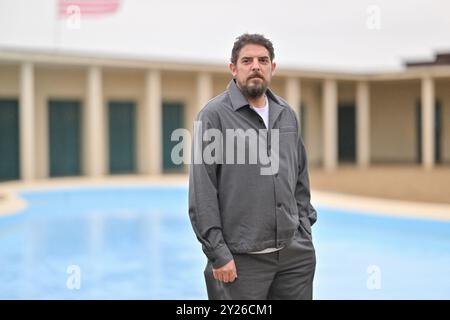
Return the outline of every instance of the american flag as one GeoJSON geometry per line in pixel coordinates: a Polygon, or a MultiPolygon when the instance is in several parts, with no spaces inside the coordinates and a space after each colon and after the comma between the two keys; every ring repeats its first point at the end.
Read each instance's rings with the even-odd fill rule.
{"type": "Polygon", "coordinates": [[[58,0],[58,9],[59,17],[64,17],[72,15],[78,13],[82,16],[100,16],[113,13],[117,11],[120,4],[120,0],[58,0]]]}

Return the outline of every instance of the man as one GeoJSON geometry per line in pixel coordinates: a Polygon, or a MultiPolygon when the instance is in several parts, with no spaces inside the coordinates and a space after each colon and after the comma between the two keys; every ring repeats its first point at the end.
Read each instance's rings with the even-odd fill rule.
{"type": "MultiPolygon", "coordinates": [[[[212,155],[220,161],[194,160],[190,167],[189,188],[189,214],[194,231],[208,260],[204,273],[209,299],[312,299],[312,288],[316,262],[310,227],[316,220],[316,212],[310,202],[310,190],[305,147],[300,136],[296,114],[284,100],[274,94],[268,87],[276,67],[273,46],[270,40],[259,34],[244,34],[237,38],[233,48],[229,68],[233,77],[225,92],[209,101],[197,116],[197,127],[202,130],[193,134],[201,139],[208,136],[208,131],[224,133],[217,143],[223,148],[212,155]],[[243,145],[247,156],[257,147],[264,149],[259,154],[271,157],[269,163],[263,161],[238,163],[223,159],[232,150],[233,157],[243,149],[231,144],[245,132],[249,133],[256,132],[259,143],[245,141],[243,145]],[[230,129],[240,133],[229,136],[230,129]],[[270,173],[264,172],[269,164],[270,173]]],[[[207,153],[208,143],[194,139],[193,157],[207,153]]],[[[252,136],[248,134],[244,139],[252,136]]]]}

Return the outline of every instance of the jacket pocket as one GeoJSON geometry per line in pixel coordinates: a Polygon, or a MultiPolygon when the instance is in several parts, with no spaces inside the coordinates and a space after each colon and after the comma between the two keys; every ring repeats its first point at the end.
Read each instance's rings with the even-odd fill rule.
{"type": "Polygon", "coordinates": [[[302,217],[298,220],[300,220],[300,224],[310,236],[312,233],[311,225],[308,218],[304,217],[302,217]]]}

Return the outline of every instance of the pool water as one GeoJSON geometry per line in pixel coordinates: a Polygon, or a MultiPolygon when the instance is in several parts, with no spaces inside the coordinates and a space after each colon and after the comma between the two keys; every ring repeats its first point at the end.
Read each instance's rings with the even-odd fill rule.
{"type": "MultiPolygon", "coordinates": [[[[159,187],[143,186],[139,187],[93,187],[23,192],[19,195],[28,202],[29,207],[15,215],[0,218],[0,299],[207,299],[202,272],[206,261],[189,222],[187,207],[187,187],[159,187]]],[[[314,299],[450,299],[450,223],[427,220],[398,218],[317,207],[319,219],[313,229],[317,260],[314,288],[314,299]]]]}

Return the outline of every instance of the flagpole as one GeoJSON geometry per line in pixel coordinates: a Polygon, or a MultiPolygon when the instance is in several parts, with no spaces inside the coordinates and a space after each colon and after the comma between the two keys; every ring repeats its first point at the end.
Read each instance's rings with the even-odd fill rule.
{"type": "Polygon", "coordinates": [[[54,51],[58,51],[60,50],[61,34],[61,29],[60,12],[59,14],[60,6],[60,1],[63,1],[61,0],[54,0],[55,15],[54,26],[53,45],[53,49],[54,51]]]}

